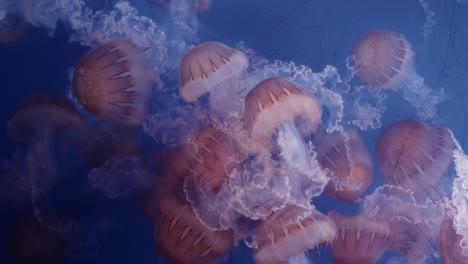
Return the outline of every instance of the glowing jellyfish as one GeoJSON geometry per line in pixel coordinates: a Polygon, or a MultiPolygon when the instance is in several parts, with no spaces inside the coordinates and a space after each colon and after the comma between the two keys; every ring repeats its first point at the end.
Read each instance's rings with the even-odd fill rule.
{"type": "Polygon", "coordinates": [[[353,63],[353,69],[357,74],[358,78],[365,84],[373,87],[394,89],[402,91],[404,99],[405,99],[418,109],[418,117],[424,120],[434,118],[436,114],[435,106],[445,99],[443,95],[434,95],[432,89],[425,84],[423,78],[417,75],[414,65],[414,54],[410,44],[401,33],[396,32],[381,30],[367,32],[357,40],[352,49],[353,63]]]}
{"type": "Polygon", "coordinates": [[[426,259],[431,257],[437,249],[434,245],[438,238],[438,232],[444,216],[441,206],[429,199],[419,198],[411,191],[396,186],[388,185],[384,185],[376,189],[374,193],[363,198],[362,209],[362,214],[368,217],[386,221],[391,227],[393,236],[394,237],[388,250],[405,256],[398,258],[399,263],[423,263],[426,259]]]}
{"type": "Polygon", "coordinates": [[[252,241],[250,246],[254,247],[254,259],[257,264],[267,264],[280,263],[298,255],[307,250],[315,248],[319,244],[332,241],[336,235],[336,228],[334,223],[326,216],[314,209],[305,209],[293,205],[289,205],[281,210],[276,212],[264,219],[258,221],[252,237],[252,241]]]}
{"type": "Polygon", "coordinates": [[[447,218],[443,223],[441,227],[439,241],[441,247],[440,251],[445,264],[459,264],[468,263],[468,256],[463,254],[462,249],[460,245],[462,238],[462,236],[457,234],[454,228],[453,223],[453,219],[447,218]]]}
{"type": "MultiPolygon", "coordinates": [[[[48,193],[53,185],[60,180],[56,158],[57,151],[73,144],[83,143],[86,139],[88,135],[88,128],[86,123],[74,107],[72,102],[68,100],[65,96],[54,92],[43,91],[34,94],[26,98],[17,107],[8,122],[8,130],[11,137],[17,142],[29,145],[26,155],[26,164],[27,172],[24,180],[31,188],[32,201],[37,213],[40,214],[40,209],[35,205],[41,200],[48,198],[48,193]]],[[[40,221],[43,219],[38,216],[40,221]]]]}
{"type": "Polygon", "coordinates": [[[361,215],[353,216],[343,216],[333,210],[326,215],[335,222],[337,230],[337,235],[329,247],[336,264],[352,264],[356,263],[369,264],[373,264],[377,262],[384,253],[390,247],[393,237],[392,230],[389,224],[385,221],[372,218],[361,215]]]}
{"type": "Polygon", "coordinates": [[[75,70],[73,80],[73,92],[86,110],[95,115],[109,120],[131,126],[140,124],[144,121],[149,111],[152,93],[152,81],[147,59],[145,55],[132,41],[125,39],[114,39],[94,48],[82,57],[75,70]]]}
{"type": "Polygon", "coordinates": [[[31,212],[17,218],[11,230],[10,234],[9,245],[14,257],[19,263],[28,264],[46,264],[61,263],[65,258],[70,246],[69,238],[55,232],[42,225],[35,217],[35,215],[31,212]]]}
{"type": "Polygon", "coordinates": [[[232,246],[232,232],[228,231],[211,231],[199,221],[186,199],[182,188],[183,184],[183,178],[178,175],[169,174],[164,176],[159,184],[159,193],[154,194],[153,205],[154,229],[156,246],[160,255],[171,263],[192,264],[190,263],[203,264],[214,263],[222,258],[232,246]]]}
{"type": "Polygon", "coordinates": [[[187,199],[190,203],[194,212],[207,227],[214,230],[229,229],[228,223],[223,223],[222,217],[229,208],[228,203],[223,196],[223,188],[228,183],[230,175],[234,168],[239,168],[242,164],[238,157],[240,153],[239,147],[235,141],[221,130],[210,127],[206,127],[194,139],[183,147],[179,155],[184,155],[185,164],[188,168],[189,172],[185,181],[184,190],[187,195],[187,199]]]}
{"type": "Polygon", "coordinates": [[[413,191],[418,194],[420,194],[436,186],[444,175],[446,174],[453,159],[454,142],[449,131],[445,128],[434,125],[424,123],[414,120],[403,120],[392,124],[379,136],[376,149],[379,168],[386,183],[399,186],[413,191]]]}
{"type": "MultiPolygon", "coordinates": [[[[322,108],[316,97],[302,86],[285,79],[275,77],[264,80],[257,85],[246,95],[244,115],[245,126],[250,135],[252,142],[251,151],[262,153],[279,148],[279,157],[280,163],[278,169],[287,175],[288,185],[291,191],[288,198],[290,202],[307,207],[312,197],[320,194],[327,183],[328,179],[316,161],[312,147],[304,142],[302,135],[308,135],[316,132],[317,128],[321,121],[322,108]]],[[[277,177],[272,177],[273,181],[277,177]]]]}
{"type": "Polygon", "coordinates": [[[195,101],[203,95],[209,92],[209,96],[210,106],[212,110],[219,113],[223,118],[231,112],[240,111],[242,105],[239,93],[240,89],[235,82],[246,70],[249,64],[248,58],[243,52],[229,47],[222,43],[213,41],[209,41],[198,45],[192,49],[181,58],[179,73],[179,88],[181,97],[187,102],[191,102],[195,101]]]}
{"type": "Polygon", "coordinates": [[[332,173],[331,179],[324,191],[328,195],[343,202],[353,202],[364,195],[372,181],[374,172],[371,157],[361,138],[357,129],[348,127],[342,132],[337,132],[318,137],[315,144],[317,153],[317,159],[322,168],[329,169],[332,173]]]}

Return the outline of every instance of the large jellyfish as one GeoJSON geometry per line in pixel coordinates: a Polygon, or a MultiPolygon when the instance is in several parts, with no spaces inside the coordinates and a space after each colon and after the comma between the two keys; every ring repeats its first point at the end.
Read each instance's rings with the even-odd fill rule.
{"type": "Polygon", "coordinates": [[[152,81],[147,59],[145,55],[131,40],[125,39],[114,39],[94,48],[85,55],[80,61],[75,71],[73,79],[73,92],[86,110],[95,115],[106,119],[124,124],[129,126],[141,124],[145,119],[149,111],[152,93],[152,81]]]}
{"type": "Polygon", "coordinates": [[[180,62],[179,81],[179,86],[181,97],[187,102],[193,102],[203,95],[209,92],[209,102],[211,110],[217,113],[221,119],[226,119],[230,113],[241,112],[242,104],[238,79],[245,72],[249,64],[248,58],[243,52],[229,47],[222,43],[213,41],[209,41],[198,45],[184,55],[180,62]]]}
{"type": "Polygon", "coordinates": [[[60,179],[59,167],[56,163],[56,155],[58,151],[70,145],[81,143],[85,141],[88,135],[88,126],[69,100],[63,95],[53,92],[44,91],[33,94],[25,99],[19,105],[8,121],[8,130],[11,137],[17,142],[29,145],[26,155],[26,164],[27,172],[23,181],[31,187],[31,197],[39,221],[44,224],[41,212],[42,207],[48,207],[48,194],[51,189],[60,179]]]}
{"type": "MultiPolygon", "coordinates": [[[[312,146],[304,142],[303,137],[316,132],[321,120],[322,108],[316,97],[302,86],[285,79],[274,77],[265,80],[256,85],[248,94],[245,101],[244,120],[246,128],[250,135],[252,141],[251,152],[256,152],[274,151],[279,148],[279,158],[281,162],[277,169],[288,175],[287,180],[291,191],[287,198],[293,203],[307,207],[310,202],[311,198],[321,193],[326,184],[328,179],[316,161],[312,146]]],[[[275,180],[274,175],[271,180],[275,180]]]]}
{"type": "Polygon", "coordinates": [[[198,220],[186,198],[183,188],[183,182],[184,178],[180,174],[165,174],[158,184],[152,199],[152,209],[156,247],[160,255],[171,263],[192,264],[207,264],[214,263],[222,258],[232,246],[233,238],[231,231],[210,231],[204,224],[198,220]]]}
{"type": "Polygon", "coordinates": [[[373,264],[377,262],[384,253],[390,246],[393,240],[393,232],[390,226],[386,221],[360,215],[354,216],[345,216],[341,215],[334,210],[327,213],[328,217],[333,220],[336,225],[337,231],[337,235],[329,247],[336,264],[373,264]]]}
{"type": "Polygon", "coordinates": [[[394,185],[400,186],[420,194],[436,186],[444,175],[446,174],[453,159],[454,142],[449,131],[445,128],[434,125],[424,123],[414,120],[403,120],[390,125],[379,137],[376,148],[378,164],[383,176],[385,182],[394,185]]]}
{"type": "Polygon", "coordinates": [[[333,221],[313,208],[306,209],[293,205],[289,205],[265,218],[258,221],[252,236],[252,240],[249,244],[254,248],[253,258],[257,264],[271,264],[280,263],[298,255],[307,250],[315,248],[319,244],[332,241],[336,235],[336,228],[333,221]]]}
{"type": "Polygon", "coordinates": [[[445,97],[437,95],[424,83],[424,79],[416,73],[414,63],[414,53],[409,42],[405,38],[401,33],[382,30],[377,30],[368,32],[361,36],[354,45],[352,51],[353,70],[364,84],[375,87],[387,88],[395,90],[400,90],[403,94],[404,99],[417,108],[418,117],[424,120],[435,118],[437,112],[435,108],[445,97]]]}
{"type": "Polygon", "coordinates": [[[328,195],[343,202],[353,202],[364,195],[372,181],[374,172],[372,163],[372,159],[369,152],[365,146],[356,128],[347,127],[343,132],[337,132],[318,137],[315,144],[317,153],[317,159],[322,168],[331,170],[332,176],[324,191],[328,195]]]}

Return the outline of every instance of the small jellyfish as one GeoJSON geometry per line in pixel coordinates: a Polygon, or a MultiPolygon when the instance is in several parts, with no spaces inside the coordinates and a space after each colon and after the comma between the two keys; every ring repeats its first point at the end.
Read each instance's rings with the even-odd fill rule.
{"type": "Polygon", "coordinates": [[[219,114],[224,118],[229,114],[233,112],[240,112],[242,105],[242,99],[239,94],[241,88],[235,82],[246,70],[249,64],[248,58],[243,52],[229,47],[222,43],[213,41],[209,41],[200,44],[192,49],[184,55],[180,62],[179,77],[179,88],[181,97],[187,102],[193,102],[203,95],[209,92],[209,102],[211,109],[219,114]]]}
{"type": "Polygon", "coordinates": [[[128,39],[114,39],[96,47],[91,50],[82,57],[75,70],[73,78],[73,91],[75,95],[86,110],[94,115],[101,117],[105,119],[131,126],[141,124],[145,119],[148,113],[152,95],[152,81],[147,59],[143,51],[128,39]]]}
{"type": "Polygon", "coordinates": [[[393,238],[391,226],[384,220],[380,220],[361,215],[353,216],[345,216],[341,215],[334,210],[327,213],[327,216],[334,221],[337,229],[337,235],[329,247],[336,264],[375,264],[390,246],[393,238]]]}
{"type": "Polygon", "coordinates": [[[60,178],[56,161],[57,151],[62,150],[73,144],[84,143],[88,135],[88,127],[86,123],[74,107],[72,102],[65,96],[54,92],[42,91],[31,95],[25,99],[18,106],[8,121],[8,131],[10,135],[16,142],[29,145],[26,154],[26,164],[27,172],[24,180],[31,188],[31,194],[34,207],[37,202],[43,198],[47,199],[48,193],[53,185],[58,182],[60,178]]]}
{"type": "Polygon", "coordinates": [[[333,221],[313,208],[306,209],[292,205],[289,205],[281,210],[276,212],[264,219],[258,221],[252,236],[252,241],[249,246],[254,248],[253,256],[256,264],[271,264],[280,263],[298,255],[307,250],[315,248],[319,244],[334,241],[336,234],[336,227],[333,221]]]}
{"type": "MultiPolygon", "coordinates": [[[[245,102],[244,119],[246,129],[250,135],[251,141],[250,151],[261,153],[278,150],[280,163],[278,169],[288,176],[288,185],[291,191],[288,198],[293,203],[307,207],[312,197],[320,194],[327,183],[328,179],[325,174],[320,168],[310,145],[303,141],[303,136],[316,132],[321,120],[322,109],[321,105],[315,96],[303,87],[291,81],[275,77],[264,80],[257,85],[247,94],[245,102]]],[[[276,176],[271,179],[276,180],[276,176]]]]}
{"type": "Polygon", "coordinates": [[[35,217],[34,212],[29,212],[17,218],[10,232],[9,245],[14,258],[20,263],[25,264],[45,264],[62,263],[66,256],[70,248],[70,238],[56,232],[42,225],[35,217]]]}
{"type": "Polygon", "coordinates": [[[357,40],[352,49],[352,69],[363,83],[372,87],[385,88],[402,91],[404,99],[417,108],[418,117],[424,120],[435,118],[437,112],[435,106],[445,99],[444,93],[437,95],[424,83],[424,79],[416,73],[414,65],[414,53],[409,43],[402,34],[396,32],[381,30],[367,32],[357,40]]]}
{"type": "Polygon", "coordinates": [[[460,245],[462,238],[462,236],[456,233],[453,224],[453,219],[447,218],[442,224],[440,231],[439,244],[440,242],[440,251],[445,264],[461,264],[468,263],[468,256],[463,254],[462,249],[460,245]]]}
{"type": "Polygon", "coordinates": [[[343,132],[337,132],[318,137],[315,144],[317,153],[317,160],[323,169],[329,169],[332,173],[331,179],[324,191],[324,193],[338,200],[346,202],[353,202],[364,195],[372,181],[374,172],[373,170],[372,159],[369,152],[365,146],[356,128],[347,127],[343,132]]]}
{"type": "Polygon", "coordinates": [[[9,13],[5,10],[0,9],[0,43],[13,43],[19,41],[24,35],[29,26],[30,25],[19,16],[14,14],[9,13]]]}
{"type": "Polygon", "coordinates": [[[207,264],[214,263],[222,258],[232,246],[233,238],[231,231],[212,231],[200,222],[194,213],[189,203],[186,201],[185,194],[182,188],[184,178],[179,175],[167,174],[162,179],[158,186],[152,202],[154,223],[154,231],[156,246],[160,255],[165,259],[171,263],[190,264],[207,264]]]}
{"type": "Polygon", "coordinates": [[[453,159],[454,142],[449,131],[445,128],[429,124],[414,120],[403,120],[394,123],[384,130],[378,139],[376,148],[378,165],[385,182],[411,190],[418,194],[420,194],[436,186],[444,175],[446,174],[453,159]]]}

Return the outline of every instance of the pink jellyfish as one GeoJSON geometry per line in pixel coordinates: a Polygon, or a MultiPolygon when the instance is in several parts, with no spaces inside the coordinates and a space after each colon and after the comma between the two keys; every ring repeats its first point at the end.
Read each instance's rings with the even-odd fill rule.
{"type": "Polygon", "coordinates": [[[439,243],[441,247],[440,251],[445,264],[459,264],[468,263],[468,256],[463,254],[462,249],[460,245],[462,238],[463,237],[455,232],[453,225],[453,219],[447,218],[442,224],[440,231],[439,243]]]}
{"type": "Polygon", "coordinates": [[[152,81],[147,59],[143,51],[137,47],[134,43],[126,39],[114,39],[94,48],[84,55],[78,64],[75,70],[73,80],[73,92],[85,109],[94,115],[116,122],[131,126],[141,124],[145,119],[149,111],[152,93],[152,81]]]}
{"type": "Polygon", "coordinates": [[[343,202],[353,202],[364,195],[372,181],[374,172],[372,163],[372,159],[357,130],[357,129],[348,127],[342,132],[337,132],[318,137],[315,144],[317,153],[317,159],[322,168],[331,170],[332,175],[331,179],[324,191],[328,195],[343,202]]]}
{"type": "Polygon", "coordinates": [[[424,123],[414,120],[404,120],[391,124],[379,137],[376,148],[378,165],[386,183],[399,186],[413,191],[418,194],[420,194],[436,186],[441,179],[447,172],[453,158],[454,143],[450,133],[446,128],[424,123]]]}
{"type": "Polygon", "coordinates": [[[373,87],[384,88],[389,88],[395,90],[401,90],[403,94],[403,98],[417,108],[418,117],[422,119],[432,119],[437,113],[435,106],[445,99],[445,95],[435,95],[431,88],[426,85],[423,78],[416,73],[414,65],[414,54],[409,43],[401,33],[382,30],[377,30],[368,32],[361,36],[354,45],[352,51],[352,66],[358,77],[365,84],[373,87]]]}
{"type": "Polygon", "coordinates": [[[237,82],[239,78],[246,70],[249,64],[248,58],[243,52],[229,47],[222,43],[213,41],[209,41],[200,44],[192,49],[184,55],[180,62],[179,77],[179,88],[181,97],[187,102],[194,102],[204,94],[209,93],[209,102],[211,109],[224,118],[232,112],[240,112],[242,105],[242,100],[239,94],[241,88],[237,82]]]}
{"type": "Polygon", "coordinates": [[[391,227],[386,221],[360,215],[354,216],[344,216],[333,210],[326,215],[336,223],[337,235],[329,247],[336,264],[373,264],[377,262],[384,253],[390,246],[393,239],[393,235],[391,227]]]}
{"type": "Polygon", "coordinates": [[[157,248],[160,255],[165,259],[171,263],[188,264],[209,264],[214,263],[222,258],[232,246],[233,238],[231,231],[212,231],[199,221],[186,199],[183,189],[183,183],[184,177],[176,174],[165,174],[157,185],[151,204],[152,210],[154,233],[157,248]]]}
{"type": "Polygon", "coordinates": [[[254,247],[254,259],[257,264],[271,264],[280,263],[298,255],[307,250],[312,249],[321,243],[332,242],[337,234],[335,224],[326,216],[312,208],[306,209],[292,205],[289,205],[284,208],[272,214],[266,218],[258,221],[252,236],[252,241],[250,246],[254,247]]]}

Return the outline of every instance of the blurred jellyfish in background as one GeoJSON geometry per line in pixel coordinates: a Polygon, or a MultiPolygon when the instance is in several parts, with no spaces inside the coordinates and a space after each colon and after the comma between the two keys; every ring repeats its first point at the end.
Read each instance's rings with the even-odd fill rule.
{"type": "Polygon", "coordinates": [[[362,209],[362,214],[366,216],[385,221],[390,225],[392,232],[393,239],[388,250],[403,255],[400,257],[394,257],[392,263],[422,263],[436,254],[438,249],[437,243],[439,235],[439,231],[444,217],[443,205],[427,198],[415,196],[413,192],[404,189],[400,187],[389,185],[384,185],[375,189],[374,193],[363,198],[362,209]]]}
{"type": "Polygon", "coordinates": [[[418,75],[415,70],[414,61],[414,53],[411,46],[402,34],[396,32],[380,30],[368,32],[361,36],[354,44],[351,54],[352,70],[365,85],[379,88],[390,89],[397,91],[401,91],[404,99],[417,108],[417,114],[420,119],[425,120],[435,119],[437,114],[436,106],[445,99],[443,91],[438,94],[424,83],[424,78],[418,75]]]}
{"type": "Polygon", "coordinates": [[[440,181],[443,176],[447,174],[449,166],[452,162],[453,158],[454,143],[449,131],[445,128],[429,124],[414,120],[403,120],[394,123],[384,130],[384,131],[379,137],[376,149],[379,168],[386,183],[402,187],[413,191],[417,194],[421,194],[435,187],[440,181]]]}
{"type": "Polygon", "coordinates": [[[312,249],[322,243],[332,242],[337,234],[335,224],[326,216],[312,208],[306,209],[290,204],[282,209],[257,222],[255,229],[253,232],[251,241],[247,244],[254,249],[253,256],[256,264],[264,264],[281,263],[299,255],[308,249],[312,249]]]}
{"type": "Polygon", "coordinates": [[[334,260],[336,264],[351,264],[355,263],[372,264],[376,263],[384,253],[390,246],[393,240],[393,232],[390,225],[386,221],[360,215],[354,216],[347,216],[341,215],[334,210],[327,213],[327,215],[335,223],[337,232],[336,238],[330,243],[329,248],[334,260]]]}
{"type": "Polygon", "coordinates": [[[66,234],[56,232],[42,225],[36,218],[34,212],[29,212],[18,217],[15,221],[11,229],[9,236],[9,246],[12,254],[17,262],[23,264],[49,264],[62,263],[71,247],[72,242],[70,236],[66,234]]]}
{"type": "Polygon", "coordinates": [[[318,137],[315,144],[317,153],[317,159],[321,167],[329,170],[332,176],[324,191],[324,193],[338,200],[346,202],[354,202],[365,194],[373,179],[374,173],[372,159],[359,134],[358,130],[347,126],[343,132],[336,132],[318,137]]]}
{"type": "Polygon", "coordinates": [[[86,159],[89,165],[93,167],[88,174],[89,185],[94,188],[104,193],[105,196],[111,199],[124,198],[139,192],[149,191],[155,178],[147,165],[144,157],[143,146],[140,135],[134,127],[128,127],[112,122],[102,120],[92,127],[93,130],[91,139],[91,143],[86,152],[86,159]]]}
{"type": "Polygon", "coordinates": [[[104,43],[88,52],[80,61],[76,68],[73,80],[73,90],[78,99],[85,109],[91,113],[100,117],[116,122],[131,126],[141,124],[145,119],[148,113],[151,100],[152,88],[151,75],[147,65],[147,59],[142,51],[133,44],[130,40],[124,39],[116,39],[111,41],[104,43]]]}
{"type": "Polygon", "coordinates": [[[57,164],[57,158],[74,145],[84,143],[88,135],[88,126],[69,100],[63,95],[53,92],[44,91],[38,92],[27,97],[20,103],[8,121],[8,131],[13,140],[28,146],[24,159],[26,170],[23,181],[26,184],[31,188],[31,197],[37,219],[44,225],[55,228],[61,228],[59,223],[54,223],[55,220],[52,214],[42,215],[42,209],[51,209],[50,192],[54,185],[62,180],[61,164],[57,164]],[[51,218],[46,220],[44,217],[51,218]]]}

